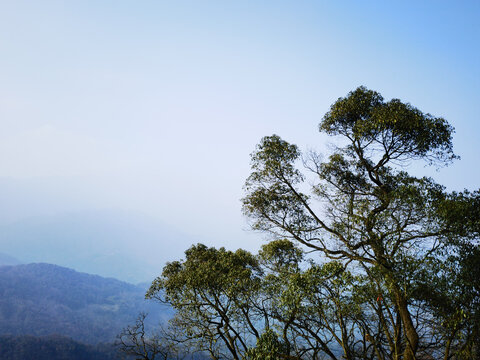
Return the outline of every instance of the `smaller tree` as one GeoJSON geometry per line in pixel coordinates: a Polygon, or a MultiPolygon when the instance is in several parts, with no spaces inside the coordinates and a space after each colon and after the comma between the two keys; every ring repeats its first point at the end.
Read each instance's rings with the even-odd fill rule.
{"type": "Polygon", "coordinates": [[[257,259],[251,254],[245,250],[228,251],[223,248],[217,249],[207,247],[201,244],[196,244],[186,251],[186,260],[169,263],[165,266],[161,276],[153,282],[146,296],[168,304],[178,311],[170,325],[184,331],[184,337],[180,340],[187,343],[198,351],[207,351],[213,359],[230,358],[239,360],[248,349],[250,339],[256,339],[260,336],[257,328],[259,319],[256,315],[252,300],[260,285],[259,276],[259,269],[257,259]]]}
{"type": "Polygon", "coordinates": [[[117,340],[116,344],[120,352],[121,352],[128,356],[134,356],[136,360],[152,360],[159,359],[168,360],[181,358],[175,345],[171,342],[167,342],[160,332],[148,334],[145,325],[146,313],[140,313],[137,318],[134,324],[130,325],[123,329],[121,333],[117,336],[117,340]]]}

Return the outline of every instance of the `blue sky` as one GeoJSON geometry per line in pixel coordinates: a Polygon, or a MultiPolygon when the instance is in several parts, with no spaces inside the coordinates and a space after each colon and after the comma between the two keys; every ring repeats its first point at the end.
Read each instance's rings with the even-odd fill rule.
{"type": "MultiPolygon", "coordinates": [[[[0,1],[0,186],[0,224],[72,212],[112,209],[145,214],[217,246],[257,248],[262,236],[251,234],[241,212],[242,185],[249,172],[249,155],[263,135],[277,134],[303,148],[326,149],[327,139],[317,133],[317,124],[333,102],[361,84],[378,91],[387,99],[394,97],[410,103],[425,112],[446,118],[456,129],[454,145],[462,160],[438,172],[418,168],[452,189],[478,188],[480,79],[480,2],[476,1],[160,1],[15,1],[0,1]]],[[[166,246],[161,240],[156,250],[166,246]]]]}

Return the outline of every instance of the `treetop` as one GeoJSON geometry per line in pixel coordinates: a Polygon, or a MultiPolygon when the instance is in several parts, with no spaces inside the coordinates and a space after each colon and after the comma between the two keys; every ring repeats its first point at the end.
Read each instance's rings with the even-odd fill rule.
{"type": "Polygon", "coordinates": [[[453,152],[452,139],[454,128],[443,118],[423,113],[409,103],[403,103],[398,98],[386,102],[379,93],[362,86],[351,92],[344,98],[339,98],[325,115],[319,126],[319,130],[330,135],[339,135],[347,137],[352,144],[348,148],[356,152],[381,151],[387,161],[392,160],[401,161],[411,159],[424,159],[430,163],[435,162],[447,164],[457,157],[453,152]]]}

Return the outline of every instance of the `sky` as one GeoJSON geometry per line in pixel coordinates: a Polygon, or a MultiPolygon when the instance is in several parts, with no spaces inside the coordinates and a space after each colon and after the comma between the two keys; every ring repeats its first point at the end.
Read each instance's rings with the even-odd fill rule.
{"type": "MultiPolygon", "coordinates": [[[[45,218],[109,211],[139,214],[212,246],[256,250],[263,242],[263,236],[249,231],[248,223],[241,213],[242,186],[250,171],[250,154],[263,136],[276,134],[306,150],[327,151],[329,139],[319,134],[316,127],[333,102],[361,85],[380,92],[385,99],[398,98],[432,115],[444,117],[455,127],[454,148],[461,160],[439,172],[418,166],[415,171],[432,176],[451,190],[477,189],[480,172],[478,165],[480,122],[480,2],[476,1],[218,1],[128,1],[124,0],[96,1],[12,1],[0,0],[0,226],[7,226],[45,218]]],[[[161,261],[175,260],[186,245],[162,239],[144,242],[138,237],[135,245],[151,253],[162,253],[161,261]]],[[[14,240],[0,237],[0,251],[14,240]]]]}

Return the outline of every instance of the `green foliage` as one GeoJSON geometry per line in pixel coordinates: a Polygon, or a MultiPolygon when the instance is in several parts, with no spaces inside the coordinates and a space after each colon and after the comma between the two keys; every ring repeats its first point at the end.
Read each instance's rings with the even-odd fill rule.
{"type": "Polygon", "coordinates": [[[186,260],[169,263],[164,267],[162,277],[155,279],[146,297],[152,297],[161,289],[165,291],[165,299],[172,304],[184,303],[186,299],[195,300],[199,296],[212,301],[217,301],[223,296],[230,298],[240,295],[242,291],[255,286],[255,272],[258,266],[257,261],[251,254],[241,249],[233,252],[222,249],[208,248],[201,243],[192,247],[185,252],[186,260]]]}
{"type": "Polygon", "coordinates": [[[295,246],[295,244],[285,238],[280,240],[272,241],[262,247],[259,253],[259,258],[266,267],[277,273],[292,271],[298,271],[298,265],[303,259],[303,254],[302,250],[295,246]]]}
{"type": "Polygon", "coordinates": [[[245,360],[276,360],[285,359],[286,346],[278,339],[278,335],[271,329],[267,329],[260,337],[257,342],[256,347],[249,349],[244,357],[245,360]]]}
{"type": "Polygon", "coordinates": [[[234,252],[221,249],[209,248],[202,244],[198,244],[185,251],[186,259],[183,261],[175,261],[166,265],[161,276],[154,281],[147,294],[147,298],[153,298],[169,304],[177,310],[176,316],[170,325],[182,329],[185,336],[182,341],[189,342],[197,349],[211,352],[213,356],[220,356],[225,346],[235,359],[248,348],[244,335],[245,330],[255,335],[257,331],[253,325],[251,312],[250,297],[260,288],[258,260],[247,251],[239,250],[234,252]]]}
{"type": "Polygon", "coordinates": [[[385,155],[390,159],[424,159],[446,161],[452,160],[457,157],[453,154],[452,139],[453,128],[444,118],[436,118],[428,114],[424,114],[416,108],[397,99],[385,103],[381,94],[363,87],[359,87],[345,98],[340,98],[331,106],[330,110],[324,117],[319,127],[321,131],[331,135],[340,135],[346,137],[353,143],[357,142],[357,145],[347,146],[347,150],[356,151],[359,147],[364,152],[371,149],[376,150],[377,146],[385,147],[385,155]]]}

